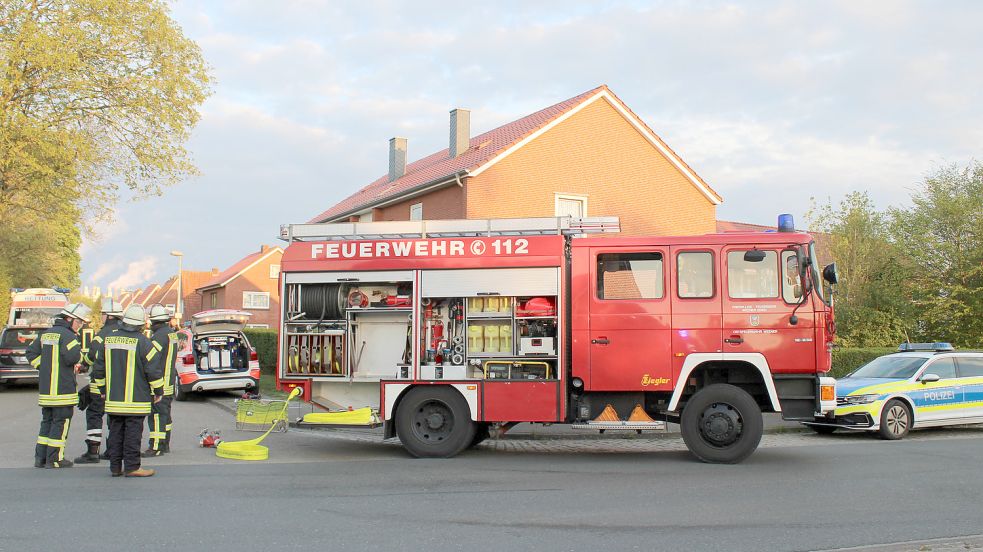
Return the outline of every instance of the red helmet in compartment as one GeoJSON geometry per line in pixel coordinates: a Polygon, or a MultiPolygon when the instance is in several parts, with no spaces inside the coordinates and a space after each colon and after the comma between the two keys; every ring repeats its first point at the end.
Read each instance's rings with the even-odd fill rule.
{"type": "Polygon", "coordinates": [[[545,316],[556,316],[556,304],[554,298],[542,297],[533,297],[517,303],[516,316],[519,317],[545,316]]]}

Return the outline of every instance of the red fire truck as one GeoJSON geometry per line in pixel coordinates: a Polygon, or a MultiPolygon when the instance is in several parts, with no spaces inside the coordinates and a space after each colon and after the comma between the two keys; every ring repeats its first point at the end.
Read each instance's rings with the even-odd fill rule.
{"type": "Polygon", "coordinates": [[[280,237],[289,242],[282,259],[278,382],[282,389],[301,387],[305,398],[331,410],[373,409],[372,422],[383,425],[385,437],[398,437],[410,454],[420,457],[450,457],[522,421],[607,431],[664,430],[667,422],[678,424],[688,449],[703,462],[737,463],[755,451],[762,433],[762,412],[780,412],[788,420],[810,420],[835,408],[834,379],[822,376],[829,370],[835,330],[831,297],[821,282],[836,283],[835,265],[820,271],[812,236],[792,230],[790,216],[778,232],[717,234],[680,237],[614,237],[602,235],[619,230],[617,218],[566,218],[384,222],[284,225],[280,237]]]}

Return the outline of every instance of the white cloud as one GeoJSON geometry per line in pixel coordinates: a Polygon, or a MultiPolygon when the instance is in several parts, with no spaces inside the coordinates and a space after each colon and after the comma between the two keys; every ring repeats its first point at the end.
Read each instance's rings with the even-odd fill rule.
{"type": "Polygon", "coordinates": [[[109,283],[106,288],[121,289],[133,289],[142,286],[150,281],[157,273],[158,258],[153,256],[145,256],[138,260],[128,263],[125,272],[109,283]]]}

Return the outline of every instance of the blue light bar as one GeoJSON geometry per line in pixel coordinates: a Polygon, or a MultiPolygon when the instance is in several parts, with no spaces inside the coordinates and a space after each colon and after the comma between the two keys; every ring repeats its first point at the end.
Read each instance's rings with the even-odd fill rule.
{"type": "Polygon", "coordinates": [[[60,287],[55,287],[54,290],[61,293],[66,294],[72,291],[68,288],[60,287]]]}
{"type": "Polygon", "coordinates": [[[954,349],[951,343],[945,342],[935,342],[931,343],[901,343],[898,348],[898,352],[930,351],[935,352],[953,351],[954,349]]]}
{"type": "Polygon", "coordinates": [[[785,214],[780,214],[778,218],[778,232],[794,232],[795,230],[793,216],[787,213],[785,214]]]}

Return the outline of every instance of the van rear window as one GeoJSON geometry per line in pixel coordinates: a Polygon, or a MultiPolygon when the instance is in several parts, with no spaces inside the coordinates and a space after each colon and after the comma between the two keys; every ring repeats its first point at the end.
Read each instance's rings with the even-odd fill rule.
{"type": "Polygon", "coordinates": [[[0,348],[26,348],[37,336],[37,330],[26,330],[6,329],[0,338],[0,348]]]}

